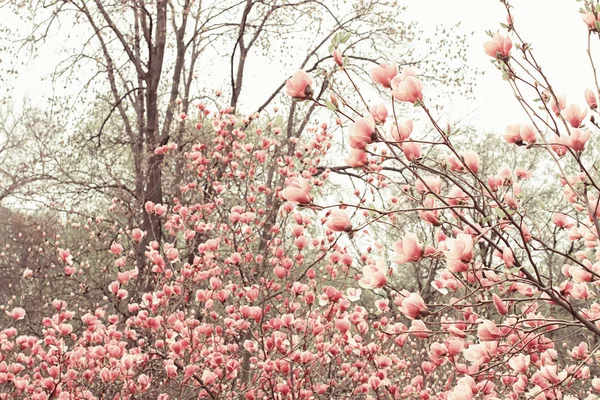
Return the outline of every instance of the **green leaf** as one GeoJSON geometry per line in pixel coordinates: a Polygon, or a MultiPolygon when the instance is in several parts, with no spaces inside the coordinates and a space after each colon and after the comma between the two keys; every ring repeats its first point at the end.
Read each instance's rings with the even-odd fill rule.
{"type": "Polygon", "coordinates": [[[499,218],[503,218],[507,216],[506,215],[503,210],[500,209],[500,208],[496,208],[494,209],[496,214],[499,218]]]}
{"type": "Polygon", "coordinates": [[[600,21],[595,21],[595,29],[599,31],[600,31],[600,21]]]}
{"type": "Polygon", "coordinates": [[[504,23],[500,23],[500,26],[505,29],[508,29],[509,27],[508,25],[504,23]]]}
{"type": "Polygon", "coordinates": [[[329,110],[336,111],[337,109],[337,108],[333,103],[328,100],[326,100],[326,106],[329,110]]]}
{"type": "Polygon", "coordinates": [[[340,40],[340,43],[343,44],[347,42],[350,38],[351,37],[351,33],[349,31],[348,33],[342,36],[340,40]]]}

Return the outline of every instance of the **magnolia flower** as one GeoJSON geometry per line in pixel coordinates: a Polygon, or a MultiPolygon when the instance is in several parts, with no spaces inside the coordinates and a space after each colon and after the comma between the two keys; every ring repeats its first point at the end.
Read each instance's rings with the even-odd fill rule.
{"type": "Polygon", "coordinates": [[[370,74],[372,81],[377,84],[380,84],[386,88],[390,88],[392,79],[398,74],[398,68],[396,64],[390,65],[383,63],[378,66],[373,68],[370,74]]]}
{"type": "Polygon", "coordinates": [[[562,140],[565,145],[576,151],[583,151],[587,142],[590,138],[591,132],[587,130],[578,129],[574,129],[571,131],[571,135],[562,137],[562,140]]]}
{"type": "Polygon", "coordinates": [[[387,282],[387,276],[388,268],[384,261],[380,259],[376,264],[369,264],[364,266],[362,270],[363,276],[359,282],[360,286],[367,289],[382,288],[387,282]]]}
{"type": "Polygon", "coordinates": [[[383,103],[379,103],[379,104],[369,107],[369,111],[373,118],[376,123],[381,124],[385,123],[388,113],[387,107],[383,103]]]}
{"type": "Polygon", "coordinates": [[[24,309],[20,307],[16,307],[11,311],[6,311],[6,314],[15,320],[19,320],[23,319],[26,313],[24,309]]]}
{"type": "Polygon", "coordinates": [[[287,187],[281,191],[281,194],[284,199],[300,204],[309,204],[312,200],[310,195],[310,191],[311,187],[308,181],[302,177],[298,177],[291,180],[287,187]]]}
{"type": "Polygon", "coordinates": [[[457,235],[456,239],[450,238],[446,239],[445,244],[446,249],[444,252],[447,262],[448,269],[453,272],[465,272],[468,268],[468,263],[472,260],[473,254],[473,239],[471,235],[461,233],[457,235]]]}
{"type": "Polygon", "coordinates": [[[286,81],[286,90],[287,94],[296,99],[303,99],[311,97],[313,93],[312,84],[312,80],[307,73],[301,70],[297,70],[291,78],[286,81]]]}
{"type": "Polygon", "coordinates": [[[399,101],[403,101],[413,103],[423,100],[423,86],[420,80],[412,76],[406,77],[406,79],[399,83],[398,88],[392,91],[392,94],[395,99],[399,101]]]}
{"type": "Polygon", "coordinates": [[[351,167],[361,167],[367,164],[368,160],[368,156],[367,153],[359,149],[354,149],[353,147],[350,151],[349,158],[348,156],[345,160],[346,164],[351,167]]]}
{"type": "Polygon", "coordinates": [[[366,117],[358,118],[355,123],[350,125],[349,143],[352,148],[363,150],[368,144],[372,143],[374,135],[375,127],[375,121],[371,115],[366,117]]]}
{"type": "Polygon", "coordinates": [[[584,95],[587,103],[589,107],[593,110],[597,108],[598,106],[597,100],[595,95],[593,91],[589,89],[586,89],[584,95]]]}
{"type": "Polygon", "coordinates": [[[332,212],[328,220],[326,225],[329,230],[336,232],[343,232],[341,231],[350,232],[352,229],[352,225],[347,214],[341,210],[337,210],[332,212]]]}
{"type": "Polygon", "coordinates": [[[485,43],[484,45],[484,49],[487,55],[494,58],[504,59],[509,57],[511,48],[513,44],[509,36],[505,37],[499,34],[493,36],[492,40],[485,43]]]}
{"type": "Polygon", "coordinates": [[[464,152],[463,151],[462,156],[465,164],[469,170],[473,173],[477,173],[480,167],[480,158],[478,154],[474,151],[470,150],[468,150],[464,152]]]}
{"type": "Polygon", "coordinates": [[[558,116],[559,115],[561,110],[565,109],[566,103],[566,97],[563,95],[556,96],[557,101],[558,99],[558,105],[555,100],[555,96],[553,96],[546,92],[546,95],[550,96],[550,107],[554,113],[554,114],[558,116]]]}
{"type": "Polygon", "coordinates": [[[402,142],[408,139],[412,132],[413,128],[413,124],[412,120],[406,120],[398,125],[394,122],[390,127],[390,135],[392,139],[397,142],[402,142]]]}
{"type": "Polygon", "coordinates": [[[396,254],[391,260],[393,263],[401,264],[409,262],[415,262],[420,260],[422,255],[422,246],[419,242],[417,236],[413,233],[407,233],[402,240],[397,241],[394,245],[394,247],[396,254]]]}
{"type": "Polygon", "coordinates": [[[404,143],[403,141],[401,148],[408,161],[413,161],[421,158],[422,157],[422,153],[420,145],[418,143],[411,141],[405,141],[404,143]]]}
{"type": "Polygon", "coordinates": [[[489,341],[493,341],[498,339],[504,336],[504,332],[499,328],[497,326],[493,321],[489,320],[483,320],[479,325],[477,329],[477,335],[480,340],[485,342],[489,341]]]}
{"type": "Polygon", "coordinates": [[[508,309],[506,305],[498,295],[494,293],[492,296],[493,303],[495,307],[499,314],[504,315],[508,314],[508,309]]]}
{"type": "Polygon", "coordinates": [[[575,104],[570,104],[566,106],[563,112],[563,116],[569,123],[573,128],[578,128],[587,114],[587,109],[581,110],[579,106],[575,104]]]}
{"type": "Polygon", "coordinates": [[[334,60],[338,66],[342,67],[343,65],[343,56],[340,50],[339,49],[335,49],[332,54],[334,59],[334,60]]]}
{"type": "Polygon", "coordinates": [[[403,315],[410,319],[416,319],[428,313],[428,309],[420,295],[416,293],[411,293],[409,296],[403,299],[401,304],[400,309],[403,315]]]}

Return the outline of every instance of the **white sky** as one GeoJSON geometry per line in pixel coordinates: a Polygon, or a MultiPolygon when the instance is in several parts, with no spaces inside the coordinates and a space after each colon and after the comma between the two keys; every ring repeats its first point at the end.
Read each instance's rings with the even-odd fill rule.
{"type": "MultiPolygon", "coordinates": [[[[406,15],[398,17],[418,20],[425,31],[433,31],[433,27],[438,24],[454,25],[461,21],[460,31],[468,34],[467,59],[476,67],[485,72],[483,76],[478,77],[474,100],[467,101],[459,95],[447,101],[455,121],[469,115],[462,123],[470,123],[487,131],[504,131],[505,125],[524,122],[524,114],[514,98],[508,84],[501,80],[500,72],[493,67],[488,56],[483,52],[483,43],[488,39],[485,30],[501,30],[499,23],[505,21],[505,12],[499,0],[406,0],[409,7],[406,15]]],[[[592,87],[592,73],[586,54],[586,27],[578,11],[580,5],[574,0],[513,0],[515,23],[523,38],[534,44],[534,51],[556,91],[567,96],[567,102],[584,104],[583,91],[592,87]]],[[[52,95],[45,88],[51,86],[41,80],[52,71],[50,67],[65,57],[56,53],[62,42],[56,39],[43,48],[37,60],[22,69],[19,78],[13,81],[15,97],[30,97],[39,98],[52,95]]],[[[271,66],[261,65],[261,67],[251,72],[247,81],[250,91],[260,90],[261,82],[274,80],[274,75],[288,76],[292,71],[277,71],[271,66]]],[[[11,18],[4,10],[0,10],[0,23],[16,28],[19,22],[11,18]]],[[[425,92],[436,89],[425,86],[425,92]]]]}
{"type": "MultiPolygon", "coordinates": [[[[502,81],[500,72],[489,62],[490,58],[483,52],[483,43],[489,39],[485,32],[487,30],[506,32],[498,24],[506,22],[506,14],[503,4],[498,0],[463,0],[447,1],[439,0],[431,1],[409,0],[409,11],[414,18],[424,24],[461,23],[460,29],[465,33],[473,32],[468,41],[467,58],[472,64],[485,72],[477,81],[475,92],[476,100],[467,102],[458,97],[454,100],[456,113],[472,114],[472,124],[487,129],[504,131],[505,127],[510,124],[526,122],[524,113],[514,98],[507,82],[502,81]]],[[[565,94],[568,102],[585,105],[583,93],[586,88],[592,88],[593,81],[592,72],[586,53],[587,29],[579,12],[579,3],[574,0],[511,0],[511,4],[514,8],[512,12],[516,28],[523,39],[533,44],[534,54],[542,66],[545,73],[558,94],[565,94]]]]}

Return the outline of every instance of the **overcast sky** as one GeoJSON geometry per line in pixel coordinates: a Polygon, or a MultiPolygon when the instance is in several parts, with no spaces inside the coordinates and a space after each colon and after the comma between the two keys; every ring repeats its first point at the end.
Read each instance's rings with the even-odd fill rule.
{"type": "MultiPolygon", "coordinates": [[[[483,52],[483,44],[488,38],[484,31],[501,29],[500,22],[505,22],[505,12],[499,0],[407,0],[409,7],[407,14],[399,17],[418,20],[425,31],[434,32],[433,27],[439,24],[454,25],[460,21],[459,31],[468,34],[467,58],[472,65],[484,71],[484,75],[477,78],[474,100],[465,101],[459,94],[448,100],[454,121],[469,116],[463,122],[470,123],[487,131],[503,131],[506,125],[525,121],[523,113],[515,100],[507,83],[502,81],[500,74],[492,65],[489,57],[483,52]]],[[[574,0],[513,0],[515,23],[524,39],[534,44],[534,50],[546,73],[558,93],[567,95],[567,101],[584,104],[583,91],[592,85],[592,73],[586,54],[586,27],[578,11],[580,5],[574,0]]],[[[16,97],[37,97],[52,94],[46,92],[49,85],[42,83],[42,78],[51,72],[50,66],[63,59],[64,55],[56,54],[60,41],[42,48],[38,60],[22,70],[19,79],[13,82],[16,97]]],[[[261,81],[273,79],[274,69],[264,65],[252,72],[252,79],[248,80],[249,91],[259,89],[261,81]]],[[[9,19],[3,11],[0,22],[15,27],[18,21],[9,19]]],[[[278,71],[283,78],[293,71],[278,71]]],[[[426,87],[425,92],[436,88],[426,87]]]]}
{"type": "MultiPolygon", "coordinates": [[[[461,23],[461,30],[466,33],[474,32],[469,38],[468,60],[486,73],[477,80],[476,101],[464,102],[459,96],[454,100],[456,112],[472,115],[471,122],[476,126],[503,131],[506,125],[525,121],[525,115],[514,98],[507,82],[502,81],[500,72],[489,62],[490,58],[483,52],[483,43],[488,40],[485,30],[503,30],[499,24],[506,21],[504,7],[499,0],[483,0],[429,1],[409,0],[409,14],[423,24],[461,23]]],[[[585,104],[583,93],[586,88],[593,88],[592,71],[586,53],[587,29],[579,12],[580,3],[573,0],[512,0],[514,23],[523,39],[533,44],[534,53],[558,94],[565,94],[568,102],[585,104]]]]}

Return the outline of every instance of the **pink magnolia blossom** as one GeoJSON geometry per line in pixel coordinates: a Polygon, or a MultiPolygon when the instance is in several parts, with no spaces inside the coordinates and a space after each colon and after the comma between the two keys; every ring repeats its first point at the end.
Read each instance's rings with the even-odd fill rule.
{"type": "Polygon", "coordinates": [[[401,101],[413,103],[423,100],[423,86],[420,80],[412,76],[406,77],[406,79],[399,83],[398,87],[392,91],[392,95],[396,100],[401,101]]]}
{"type": "Polygon", "coordinates": [[[419,242],[418,237],[413,233],[407,233],[402,240],[397,241],[394,245],[395,252],[396,252],[395,256],[391,258],[391,261],[398,264],[401,264],[409,262],[416,262],[420,260],[422,256],[422,246],[419,242]]]}
{"type": "Polygon", "coordinates": [[[350,328],[351,324],[348,318],[336,318],[334,322],[335,327],[343,333],[347,332],[350,328]]]}
{"type": "Polygon", "coordinates": [[[24,318],[26,313],[24,309],[20,307],[15,307],[17,308],[12,309],[12,311],[6,311],[6,314],[15,320],[20,320],[24,318]]]}
{"type": "Polygon", "coordinates": [[[412,120],[405,120],[397,126],[394,122],[390,127],[389,131],[392,139],[397,142],[402,142],[408,139],[412,132],[413,128],[413,124],[412,120]]]}
{"type": "Polygon", "coordinates": [[[351,148],[350,151],[349,157],[346,158],[345,161],[348,166],[358,168],[366,165],[368,161],[368,154],[362,150],[358,149],[351,148]]]}
{"type": "Polygon", "coordinates": [[[556,96],[558,103],[555,100],[555,96],[548,94],[549,97],[550,95],[550,107],[556,116],[560,115],[561,110],[565,109],[566,103],[566,98],[564,95],[560,95],[556,96]]]}
{"type": "Polygon", "coordinates": [[[480,158],[478,154],[474,151],[470,150],[468,150],[464,152],[463,151],[462,155],[465,164],[469,170],[473,173],[477,173],[480,167],[480,158]]]}
{"type": "Polygon", "coordinates": [[[504,332],[499,328],[496,325],[493,321],[489,320],[483,320],[478,326],[477,330],[477,334],[478,338],[482,341],[494,341],[504,336],[504,332]]]}
{"type": "Polygon", "coordinates": [[[391,85],[392,89],[396,89],[399,87],[400,83],[404,81],[409,77],[416,77],[417,76],[414,70],[410,68],[404,68],[401,73],[392,79],[391,85]]]}
{"type": "Polygon", "coordinates": [[[288,95],[295,99],[303,99],[311,97],[313,93],[313,90],[311,86],[313,82],[307,73],[301,70],[298,70],[293,74],[291,78],[286,81],[286,91],[288,95]]]}
{"type": "Polygon", "coordinates": [[[404,154],[409,161],[413,161],[421,158],[422,156],[421,146],[417,143],[412,141],[405,141],[402,145],[401,147],[404,154]]]}
{"type": "Polygon", "coordinates": [[[570,222],[568,217],[565,214],[557,212],[552,215],[552,222],[557,226],[564,229],[569,229],[574,224],[570,222]]]}
{"type": "Polygon", "coordinates": [[[348,215],[344,211],[338,210],[331,212],[326,225],[329,230],[336,232],[348,232],[352,231],[352,224],[349,219],[348,215]]]}
{"type": "Polygon", "coordinates": [[[583,129],[572,129],[570,136],[563,136],[562,142],[573,150],[576,151],[583,151],[587,142],[591,136],[591,132],[587,130],[583,129]]]}
{"type": "Polygon", "coordinates": [[[388,64],[383,63],[378,66],[373,68],[371,71],[370,76],[374,83],[382,85],[385,88],[390,88],[392,79],[398,74],[398,66],[395,64],[388,65],[388,64]]]}
{"type": "Polygon", "coordinates": [[[590,29],[596,29],[595,26],[596,21],[598,21],[598,20],[594,12],[589,11],[582,16],[583,21],[587,24],[590,29]]]}
{"type": "Polygon", "coordinates": [[[298,177],[291,180],[287,187],[281,191],[281,195],[284,199],[300,204],[310,204],[312,200],[310,193],[311,187],[309,181],[302,177],[298,177]]]}
{"type": "Polygon", "coordinates": [[[385,123],[388,115],[388,111],[386,106],[382,103],[369,107],[369,111],[375,122],[376,123],[381,124],[385,123]]]}
{"type": "Polygon", "coordinates": [[[338,49],[335,49],[332,54],[334,59],[334,60],[338,66],[342,67],[344,63],[343,58],[342,52],[338,49]]]}
{"type": "Polygon", "coordinates": [[[415,188],[419,193],[424,194],[431,193],[440,194],[441,190],[442,181],[439,176],[431,177],[433,176],[427,176],[417,180],[415,184],[415,188]]]}
{"type": "Polygon", "coordinates": [[[587,103],[590,109],[595,110],[598,106],[597,99],[593,91],[589,89],[586,89],[584,95],[587,103]]]}
{"type": "Polygon", "coordinates": [[[446,250],[444,250],[444,256],[446,257],[448,269],[453,272],[463,272],[467,270],[469,264],[473,257],[473,239],[471,235],[460,233],[455,239],[451,238],[446,239],[445,244],[446,250]]]}
{"type": "Polygon", "coordinates": [[[520,126],[519,132],[522,140],[529,143],[535,143],[536,141],[536,134],[535,130],[533,126],[529,124],[525,124],[520,126]]]}
{"type": "Polygon", "coordinates": [[[362,272],[362,277],[359,282],[360,286],[367,289],[372,289],[384,287],[387,282],[387,278],[388,268],[384,261],[380,259],[374,264],[368,264],[363,267],[362,272]]]}
{"type": "Polygon", "coordinates": [[[418,319],[413,319],[411,323],[411,326],[408,331],[414,336],[418,338],[425,339],[427,339],[430,335],[430,331],[422,320],[418,319]]]}
{"type": "Polygon", "coordinates": [[[520,125],[508,125],[505,132],[503,135],[503,137],[507,143],[512,144],[521,144],[522,142],[522,138],[520,132],[520,125]]]}
{"type": "Polygon", "coordinates": [[[365,149],[368,144],[372,143],[375,135],[375,121],[371,115],[370,116],[358,118],[355,123],[350,125],[349,130],[349,143],[351,147],[357,149],[361,150],[365,149]]]}
{"type": "Polygon", "coordinates": [[[402,300],[401,304],[400,309],[403,315],[410,319],[416,319],[427,314],[428,310],[426,305],[424,301],[420,295],[416,293],[410,293],[410,295],[402,300]]]}
{"type": "Polygon", "coordinates": [[[496,294],[494,293],[492,296],[493,303],[496,309],[500,315],[506,315],[508,311],[508,309],[506,305],[502,299],[496,294]]]}
{"type": "Polygon", "coordinates": [[[568,104],[565,108],[563,112],[563,116],[569,123],[574,129],[580,127],[582,122],[587,114],[587,109],[581,110],[577,104],[568,104]]]}
{"type": "Polygon", "coordinates": [[[521,373],[526,373],[528,368],[530,364],[530,355],[519,354],[510,358],[509,362],[509,366],[516,372],[521,373]]]}
{"type": "Polygon", "coordinates": [[[493,58],[505,59],[510,57],[510,51],[513,44],[509,36],[503,36],[498,33],[493,36],[492,40],[485,43],[484,46],[485,53],[489,56],[493,58]]]}

